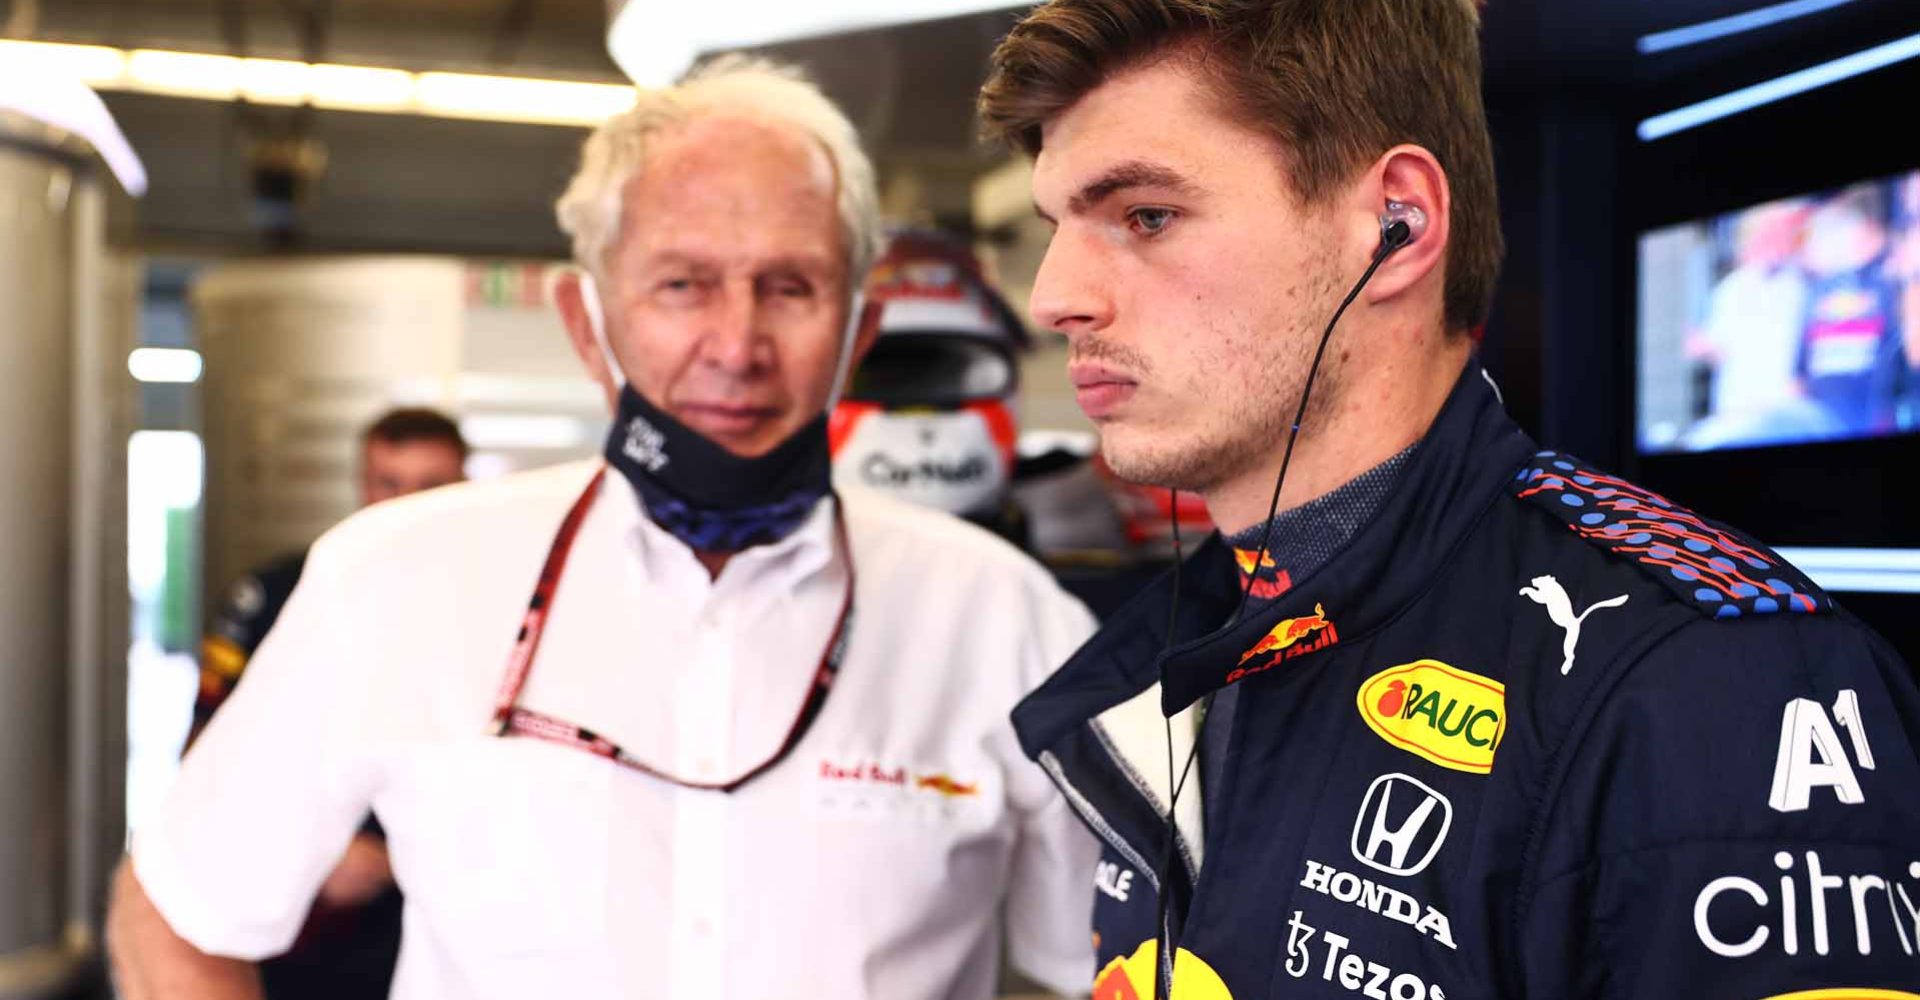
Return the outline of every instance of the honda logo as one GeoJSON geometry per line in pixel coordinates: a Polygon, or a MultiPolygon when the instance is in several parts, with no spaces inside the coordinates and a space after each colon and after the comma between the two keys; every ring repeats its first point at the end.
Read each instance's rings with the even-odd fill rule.
{"type": "Polygon", "coordinates": [[[1411,776],[1396,773],[1379,776],[1370,786],[1356,818],[1350,846],[1354,857],[1364,864],[1388,874],[1405,876],[1419,873],[1430,864],[1445,840],[1452,820],[1451,804],[1443,795],[1411,776]]]}

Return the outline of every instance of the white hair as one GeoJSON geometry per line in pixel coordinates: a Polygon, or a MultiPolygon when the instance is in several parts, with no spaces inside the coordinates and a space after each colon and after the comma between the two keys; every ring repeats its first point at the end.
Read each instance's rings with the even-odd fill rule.
{"type": "Polygon", "coordinates": [[[799,70],[761,58],[724,56],[695,69],[671,88],[640,90],[634,107],[602,123],[584,143],[581,165],[556,205],[557,224],[571,237],[574,260],[591,273],[604,274],[605,255],[621,238],[624,185],[645,168],[649,145],[661,134],[701,117],[738,116],[792,125],[813,138],[830,158],[836,179],[837,207],[848,262],[847,294],[859,289],[877,253],[880,240],[880,208],[873,167],[850,120],[799,70]]]}

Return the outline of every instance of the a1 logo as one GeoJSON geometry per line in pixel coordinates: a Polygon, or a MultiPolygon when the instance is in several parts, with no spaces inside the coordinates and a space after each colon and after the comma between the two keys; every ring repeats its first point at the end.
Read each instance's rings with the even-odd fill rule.
{"type": "Polygon", "coordinates": [[[1813,788],[1830,786],[1841,803],[1850,805],[1864,803],[1864,793],[1834,723],[1847,731],[1859,769],[1875,770],[1875,763],[1866,734],[1855,689],[1843,689],[1837,697],[1830,718],[1827,709],[1811,699],[1795,698],[1785,705],[1769,803],[1770,808],[1785,813],[1808,809],[1813,788]]]}

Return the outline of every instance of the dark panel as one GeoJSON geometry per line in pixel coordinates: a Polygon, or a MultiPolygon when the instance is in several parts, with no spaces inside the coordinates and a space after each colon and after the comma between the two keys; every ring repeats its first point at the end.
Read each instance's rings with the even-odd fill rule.
{"type": "MultiPolygon", "coordinates": [[[[324,111],[311,114],[309,135],[326,147],[326,169],[297,203],[294,248],[310,250],[374,250],[545,256],[565,256],[567,247],[553,220],[551,207],[576,165],[583,129],[324,111]]],[[[107,102],[153,175],[150,194],[135,205],[135,239],[146,245],[254,249],[264,245],[247,150],[265,132],[288,128],[297,118],[290,109],[253,109],[250,115],[234,104],[109,93],[107,102]]]]}

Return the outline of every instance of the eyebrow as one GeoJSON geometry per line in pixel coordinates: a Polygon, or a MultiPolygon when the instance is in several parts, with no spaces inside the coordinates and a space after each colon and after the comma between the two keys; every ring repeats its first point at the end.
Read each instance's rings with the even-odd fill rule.
{"type": "MultiPolygon", "coordinates": [[[[1200,192],[1198,186],[1183,175],[1168,167],[1149,161],[1136,159],[1117,164],[1084,185],[1067,201],[1070,214],[1085,214],[1113,195],[1131,189],[1145,187],[1161,188],[1177,194],[1190,195],[1200,192]]],[[[1039,216],[1049,222],[1057,221],[1036,204],[1034,209],[1039,216]]]]}
{"type": "MultiPolygon", "coordinates": [[[[792,271],[810,275],[831,270],[835,262],[833,254],[802,251],[795,254],[783,254],[753,261],[753,271],[762,272],[792,271]]],[[[644,258],[647,267],[664,267],[725,268],[729,262],[706,253],[677,249],[663,249],[644,258]]]]}

